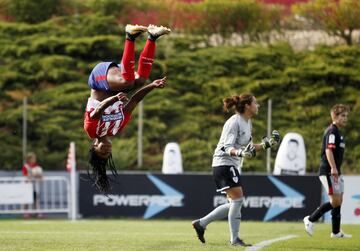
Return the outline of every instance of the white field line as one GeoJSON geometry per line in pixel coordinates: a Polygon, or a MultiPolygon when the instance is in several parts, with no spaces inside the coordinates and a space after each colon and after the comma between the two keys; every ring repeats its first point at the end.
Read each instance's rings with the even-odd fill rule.
{"type": "Polygon", "coordinates": [[[266,246],[270,245],[276,242],[290,239],[299,237],[296,235],[286,235],[288,236],[283,236],[278,238],[266,240],[259,243],[255,244],[252,246],[245,249],[245,251],[256,251],[261,249],[266,246]]]}

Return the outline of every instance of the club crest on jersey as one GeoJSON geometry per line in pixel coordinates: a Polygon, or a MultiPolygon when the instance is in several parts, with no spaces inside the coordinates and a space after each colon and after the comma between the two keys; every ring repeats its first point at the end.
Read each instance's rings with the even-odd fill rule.
{"type": "Polygon", "coordinates": [[[238,183],[239,180],[238,177],[232,177],[233,181],[236,183],[238,183]]]}
{"type": "Polygon", "coordinates": [[[120,113],[110,114],[106,114],[102,115],[102,121],[106,122],[119,120],[123,120],[123,114],[119,112],[120,113]]]}

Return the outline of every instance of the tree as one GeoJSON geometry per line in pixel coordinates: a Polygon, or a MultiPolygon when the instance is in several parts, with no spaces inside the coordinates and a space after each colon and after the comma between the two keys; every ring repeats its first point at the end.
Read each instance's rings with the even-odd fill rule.
{"type": "Polygon", "coordinates": [[[58,4],[58,0],[18,0],[14,1],[8,0],[3,0],[2,3],[5,7],[6,12],[15,20],[21,22],[34,23],[38,23],[46,20],[50,18],[55,12],[56,8],[58,4]]]}
{"type": "Polygon", "coordinates": [[[92,0],[87,2],[87,4],[94,12],[99,13],[102,15],[112,15],[116,16],[123,15],[125,12],[129,4],[131,4],[131,1],[127,0],[92,0]]]}
{"type": "MultiPolygon", "coordinates": [[[[261,105],[261,111],[254,120],[253,135],[256,142],[266,134],[266,104],[268,97],[273,99],[273,128],[278,129],[283,136],[288,132],[300,132],[304,137],[307,149],[308,170],[315,172],[318,166],[319,150],[323,131],[330,122],[329,109],[334,103],[344,103],[352,106],[348,126],[344,132],[347,148],[343,166],[346,173],[359,173],[360,147],[358,143],[360,138],[360,82],[360,46],[317,47],[314,51],[295,52],[287,43],[267,46],[253,45],[244,47],[226,46],[188,49],[193,37],[185,36],[171,36],[157,42],[157,55],[150,79],[155,79],[165,75],[169,76],[169,85],[161,91],[150,93],[144,101],[144,165],[143,170],[160,170],[163,149],[168,141],[180,142],[185,171],[211,171],[211,155],[219,138],[224,121],[232,114],[222,111],[222,98],[243,92],[252,92],[261,105]]],[[[89,93],[87,80],[92,68],[102,59],[120,61],[124,37],[113,16],[84,15],[60,17],[38,24],[14,23],[0,23],[0,135],[0,169],[14,170],[21,166],[22,96],[28,96],[28,150],[34,150],[41,158],[41,165],[52,170],[63,169],[65,165],[68,143],[75,140],[77,147],[78,169],[86,169],[90,141],[83,131],[83,115],[89,93]]],[[[132,121],[113,143],[114,161],[120,169],[136,170],[136,148],[137,116],[135,111],[132,121]]],[[[265,154],[260,152],[257,158],[246,163],[246,171],[264,171],[265,154]]],[[[138,55],[146,38],[138,39],[136,48],[138,55]]],[[[276,150],[271,154],[275,158],[276,150]]]]}
{"type": "Polygon", "coordinates": [[[345,40],[347,45],[353,45],[353,31],[358,28],[360,28],[360,1],[356,0],[316,0],[306,3],[298,4],[293,6],[293,12],[305,18],[312,23],[314,27],[318,27],[322,29],[328,33],[328,34],[337,36],[345,40]]]}
{"type": "MultiPolygon", "coordinates": [[[[237,33],[243,36],[247,36],[248,39],[252,41],[259,41],[262,35],[280,27],[281,9],[279,6],[271,5],[263,5],[254,0],[244,0],[240,1],[232,0],[206,0],[198,3],[184,5],[184,8],[187,8],[189,13],[192,13],[192,18],[188,20],[185,25],[186,30],[200,34],[209,36],[213,34],[219,34],[222,40],[230,38],[233,33],[237,33]]],[[[219,45],[224,41],[217,41],[219,45]]]]}

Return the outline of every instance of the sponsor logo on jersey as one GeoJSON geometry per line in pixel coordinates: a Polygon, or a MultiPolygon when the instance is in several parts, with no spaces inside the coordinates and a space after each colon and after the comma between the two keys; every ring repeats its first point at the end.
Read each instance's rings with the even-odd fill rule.
{"type": "Polygon", "coordinates": [[[121,113],[116,113],[114,114],[106,114],[102,115],[102,121],[106,122],[110,121],[123,120],[123,114],[121,113]]]}

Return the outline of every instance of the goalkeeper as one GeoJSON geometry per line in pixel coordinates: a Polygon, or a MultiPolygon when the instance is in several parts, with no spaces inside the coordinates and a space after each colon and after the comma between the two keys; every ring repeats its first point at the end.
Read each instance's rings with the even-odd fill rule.
{"type": "Polygon", "coordinates": [[[259,106],[254,95],[247,93],[236,96],[228,97],[223,100],[224,106],[224,110],[228,111],[230,108],[234,107],[236,112],[224,124],[220,139],[214,153],[212,162],[213,172],[213,176],[218,190],[216,191],[226,193],[229,202],[219,206],[203,218],[193,221],[192,224],[200,241],[205,244],[204,233],[207,225],[213,221],[228,217],[228,221],[230,229],[230,244],[236,246],[251,246],[239,238],[239,232],[241,213],[241,209],[244,198],[240,173],[244,158],[252,158],[256,156],[256,152],[260,150],[270,148],[278,144],[280,140],[280,134],[274,130],[270,138],[265,137],[260,144],[252,144],[252,117],[258,113],[259,106]]]}

